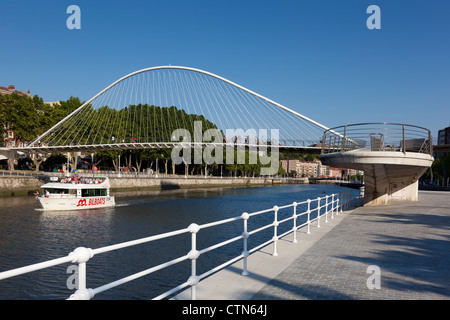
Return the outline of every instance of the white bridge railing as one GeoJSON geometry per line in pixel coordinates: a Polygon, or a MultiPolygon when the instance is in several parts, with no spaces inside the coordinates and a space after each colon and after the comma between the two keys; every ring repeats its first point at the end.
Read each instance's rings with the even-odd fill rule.
{"type": "Polygon", "coordinates": [[[66,263],[78,264],[78,289],[70,296],[68,300],[88,300],[102,292],[186,260],[191,260],[191,275],[185,282],[170,290],[154,298],[154,300],[164,299],[190,286],[191,290],[191,299],[196,300],[196,286],[201,280],[226,267],[242,259],[243,263],[242,275],[248,275],[247,266],[247,260],[250,254],[268,245],[273,243],[273,256],[277,256],[277,241],[293,232],[293,243],[297,242],[296,233],[299,229],[305,227],[309,235],[311,223],[316,222],[316,226],[320,227],[321,218],[325,217],[325,222],[328,222],[329,214],[333,218],[345,209],[354,201],[360,201],[361,195],[358,190],[351,190],[340,193],[328,195],[282,206],[276,206],[272,208],[251,213],[245,212],[240,216],[200,225],[193,223],[186,228],[157,235],[95,249],[81,247],[77,248],[67,256],[3,272],[0,272],[0,280],[66,263]],[[86,287],[86,263],[95,256],[104,253],[175,236],[185,233],[191,233],[191,250],[185,255],[123,278],[93,289],[86,287]],[[200,255],[239,240],[243,241],[243,250],[238,256],[202,274],[197,274],[197,260],[200,255]],[[204,229],[233,222],[233,221],[243,220],[243,231],[241,235],[235,237],[200,250],[197,245],[197,233],[204,229]],[[268,228],[273,228],[273,237],[251,249],[248,248],[248,237],[268,228]],[[273,222],[253,230],[248,230],[248,221],[258,216],[273,212],[273,222]],[[293,208],[292,215],[282,220],[277,219],[279,210],[293,208]],[[278,225],[288,222],[292,223],[292,227],[282,234],[278,234],[278,225]],[[304,205],[307,209],[302,212],[297,212],[297,206],[304,205]],[[307,216],[303,223],[297,225],[298,217],[307,216]]]}

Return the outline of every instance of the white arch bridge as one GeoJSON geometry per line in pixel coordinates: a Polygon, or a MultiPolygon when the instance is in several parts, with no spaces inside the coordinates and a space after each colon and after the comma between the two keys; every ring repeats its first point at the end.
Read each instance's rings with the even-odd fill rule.
{"type": "Polygon", "coordinates": [[[177,66],[160,66],[140,70],[129,74],[119,79],[101,91],[36,139],[24,147],[15,150],[36,153],[48,153],[151,148],[172,148],[184,140],[184,146],[232,145],[255,146],[264,144],[275,145],[280,148],[313,149],[320,150],[320,141],[327,127],[303,115],[246,88],[219,76],[199,69],[177,66]],[[220,132],[220,138],[209,136],[205,140],[205,133],[211,129],[220,132]],[[196,127],[200,132],[195,132],[196,127]]]}

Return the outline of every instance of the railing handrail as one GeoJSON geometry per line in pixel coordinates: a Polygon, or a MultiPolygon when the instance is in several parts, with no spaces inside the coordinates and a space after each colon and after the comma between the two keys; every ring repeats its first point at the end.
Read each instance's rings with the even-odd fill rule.
{"type": "Polygon", "coordinates": [[[430,130],[426,128],[420,126],[407,124],[398,123],[378,122],[367,122],[365,123],[356,123],[345,125],[338,126],[331,128],[327,129],[325,132],[336,130],[336,129],[341,128],[355,126],[378,125],[388,125],[403,126],[414,127],[416,128],[425,130],[429,132],[430,130]]]}
{"type": "MultiPolygon", "coordinates": [[[[296,233],[299,229],[306,226],[308,235],[310,231],[311,222],[317,221],[317,227],[320,227],[320,218],[325,216],[325,221],[328,222],[328,214],[331,213],[331,219],[350,204],[354,190],[342,192],[281,206],[249,213],[245,212],[239,216],[199,225],[193,223],[186,228],[103,247],[95,249],[80,247],[71,252],[67,256],[7,271],[0,272],[0,280],[51,267],[69,262],[78,264],[78,288],[69,299],[90,299],[96,294],[186,260],[191,260],[191,277],[178,286],[158,296],[153,299],[163,299],[191,285],[191,298],[196,299],[196,284],[203,279],[233,263],[243,259],[244,261],[242,275],[248,275],[247,266],[247,259],[250,254],[272,243],[274,256],[278,255],[277,250],[277,241],[290,233],[294,234],[293,242],[297,242],[296,233]],[[185,255],[126,277],[93,289],[86,288],[86,262],[95,255],[175,236],[185,233],[191,233],[191,250],[185,255]],[[198,276],[196,268],[196,261],[200,255],[236,241],[243,240],[243,250],[241,254],[214,268],[198,276]],[[242,220],[244,225],[242,234],[200,250],[197,249],[196,234],[203,229],[231,222],[242,220]],[[273,226],[274,236],[267,241],[251,249],[247,249],[247,239],[252,235],[273,226]],[[274,212],[274,221],[250,232],[247,228],[247,221],[252,217],[270,212],[274,212]],[[288,208],[294,208],[293,215],[278,221],[277,211],[288,208]],[[280,224],[293,220],[293,228],[279,235],[277,228],[280,224]],[[307,215],[307,221],[297,226],[297,217],[307,215]],[[307,211],[296,213],[297,206],[307,204],[307,211]],[[317,203],[314,209],[310,206],[313,202],[317,203]],[[315,217],[311,218],[312,212],[317,212],[315,217]],[[325,211],[320,213],[324,207],[325,211]]],[[[354,199],[360,198],[362,194],[358,194],[354,199]]]]}
{"type": "Polygon", "coordinates": [[[407,142],[415,140],[423,140],[420,146],[407,151],[411,152],[424,153],[432,155],[433,149],[431,131],[423,127],[408,124],[394,123],[377,123],[360,123],[337,126],[324,131],[322,142],[322,153],[338,152],[343,153],[350,150],[360,149],[364,148],[367,144],[371,146],[371,151],[399,151],[405,153],[407,148],[407,142]],[[373,148],[372,142],[377,142],[375,135],[381,135],[377,148],[373,148]],[[344,134],[337,134],[342,130],[344,134]]]}

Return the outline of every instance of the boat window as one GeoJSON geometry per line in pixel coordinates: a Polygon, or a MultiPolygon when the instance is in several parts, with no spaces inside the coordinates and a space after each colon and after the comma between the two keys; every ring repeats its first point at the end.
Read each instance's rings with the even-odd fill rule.
{"type": "Polygon", "coordinates": [[[107,194],[107,190],[105,189],[82,189],[82,197],[87,197],[102,196],[106,196],[107,194]]]}
{"type": "Polygon", "coordinates": [[[69,190],[67,189],[51,188],[45,189],[51,194],[68,194],[69,192],[69,190]]]}

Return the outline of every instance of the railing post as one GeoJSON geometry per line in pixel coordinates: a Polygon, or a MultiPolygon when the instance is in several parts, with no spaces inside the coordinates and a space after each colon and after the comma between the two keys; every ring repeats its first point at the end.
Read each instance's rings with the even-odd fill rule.
{"type": "Polygon", "coordinates": [[[335,198],[334,200],[335,194],[332,194],[332,198],[331,209],[331,218],[334,219],[334,215],[335,203],[335,198]]]}
{"type": "Polygon", "coordinates": [[[318,197],[317,200],[318,204],[317,205],[317,218],[318,224],[317,222],[317,227],[320,228],[320,208],[321,210],[320,203],[320,199],[322,198],[318,197]]]}
{"type": "Polygon", "coordinates": [[[191,277],[189,277],[188,281],[191,286],[191,300],[196,300],[196,285],[199,281],[199,277],[196,274],[196,261],[200,254],[198,250],[196,248],[196,235],[200,228],[197,224],[193,223],[188,228],[191,233],[191,250],[188,254],[190,260],[191,258],[191,277]]]}
{"type": "Polygon", "coordinates": [[[349,206],[350,192],[348,191],[346,191],[345,196],[345,208],[346,210],[350,207],[349,206]]]}
{"type": "Polygon", "coordinates": [[[338,196],[336,200],[336,215],[339,215],[340,205],[340,199],[341,195],[339,193],[338,196]]]}
{"type": "Polygon", "coordinates": [[[297,229],[296,224],[297,216],[296,212],[297,202],[294,202],[293,205],[294,206],[293,213],[293,243],[297,243],[297,239],[296,235],[297,229]]]}
{"type": "Polygon", "coordinates": [[[406,153],[405,140],[405,126],[406,125],[402,124],[402,133],[403,147],[403,151],[404,155],[406,153]]]}
{"type": "Polygon", "coordinates": [[[68,256],[72,257],[72,263],[78,263],[78,287],[74,294],[69,297],[70,300],[90,300],[94,296],[93,289],[87,289],[86,284],[86,263],[89,259],[93,257],[93,252],[91,248],[78,247],[72,252],[68,256]]]}
{"type": "Polygon", "coordinates": [[[307,201],[307,234],[310,234],[310,211],[311,213],[310,206],[311,201],[309,198],[307,201]]]}
{"type": "Polygon", "coordinates": [[[349,209],[350,207],[351,202],[351,198],[352,194],[350,190],[348,193],[347,200],[347,207],[345,208],[349,209]]]}
{"type": "Polygon", "coordinates": [[[277,219],[277,214],[279,209],[278,206],[274,206],[273,208],[274,212],[274,220],[273,224],[274,228],[274,235],[273,239],[274,243],[273,252],[272,256],[278,256],[277,249],[277,243],[278,239],[277,232],[277,227],[279,224],[278,220],[277,219]]]}
{"type": "Polygon", "coordinates": [[[328,197],[330,196],[326,195],[325,200],[326,198],[325,209],[325,222],[328,222],[328,197]]]}
{"type": "Polygon", "coordinates": [[[248,249],[247,246],[247,240],[249,236],[248,230],[247,227],[247,223],[249,216],[250,215],[246,212],[244,212],[241,216],[244,221],[244,230],[242,235],[244,240],[243,246],[243,250],[242,254],[244,258],[243,261],[243,268],[242,275],[246,276],[249,275],[247,267],[247,258],[249,255],[248,249]]]}
{"type": "Polygon", "coordinates": [[[430,149],[429,152],[430,150],[430,155],[433,156],[433,144],[431,135],[431,131],[429,129],[428,132],[428,136],[430,149]]]}
{"type": "Polygon", "coordinates": [[[347,125],[345,125],[344,130],[344,137],[342,138],[341,151],[341,155],[344,152],[346,139],[346,133],[347,125]]]}
{"type": "Polygon", "coordinates": [[[322,142],[321,154],[324,154],[325,152],[325,148],[326,134],[326,130],[323,135],[322,142]]]}
{"type": "Polygon", "coordinates": [[[348,200],[348,204],[347,208],[350,209],[352,202],[352,191],[349,191],[348,200]]]}
{"type": "Polygon", "coordinates": [[[347,210],[347,191],[344,191],[344,193],[342,197],[343,198],[342,201],[342,208],[343,210],[347,210]]]}

